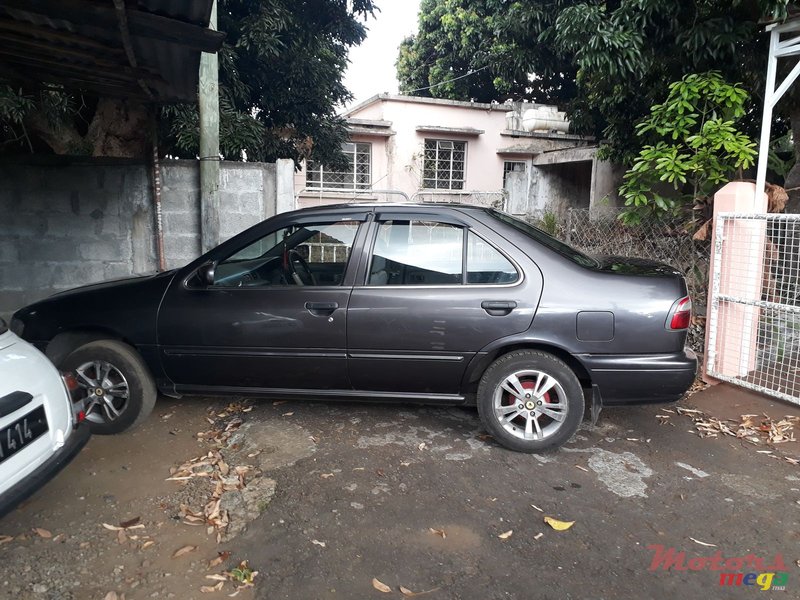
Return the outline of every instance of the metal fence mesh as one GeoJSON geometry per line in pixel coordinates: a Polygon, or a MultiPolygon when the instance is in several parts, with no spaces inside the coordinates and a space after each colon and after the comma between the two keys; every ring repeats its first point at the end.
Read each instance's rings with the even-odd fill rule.
{"type": "Polygon", "coordinates": [[[715,225],[716,241],[713,256],[711,309],[710,313],[708,371],[714,377],[800,404],[800,386],[797,379],[800,366],[800,243],[800,215],[744,215],[724,214],[717,217],[715,225]]]}
{"type": "Polygon", "coordinates": [[[598,209],[569,209],[563,217],[550,213],[535,215],[530,218],[531,223],[589,255],[610,255],[645,258],[669,264],[684,273],[693,303],[693,319],[689,332],[688,345],[698,353],[703,353],[710,246],[710,241],[696,241],[685,225],[678,222],[646,221],[636,225],[626,225],[618,218],[622,209],[605,207],[598,209]]]}

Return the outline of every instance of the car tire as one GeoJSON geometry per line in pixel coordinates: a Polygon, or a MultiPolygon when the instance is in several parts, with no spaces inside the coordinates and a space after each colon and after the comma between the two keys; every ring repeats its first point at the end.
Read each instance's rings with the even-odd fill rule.
{"type": "Polygon", "coordinates": [[[62,362],[59,368],[74,373],[84,393],[87,421],[93,434],[107,435],[119,433],[137,426],[147,418],[154,408],[157,392],[154,381],[145,363],[135,349],[125,343],[114,340],[99,340],[87,343],[74,350],[62,362]]]}
{"type": "Polygon", "coordinates": [[[477,406],[482,422],[490,434],[502,445],[512,450],[528,453],[534,453],[556,449],[568,441],[578,428],[583,418],[585,407],[583,389],[574,372],[564,362],[552,355],[541,351],[523,350],[509,353],[498,358],[485,371],[479,383],[477,395],[477,406]]]}

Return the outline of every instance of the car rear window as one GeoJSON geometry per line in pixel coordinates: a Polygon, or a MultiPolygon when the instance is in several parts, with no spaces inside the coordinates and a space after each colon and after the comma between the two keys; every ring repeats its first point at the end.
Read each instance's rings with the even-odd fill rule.
{"type": "Polygon", "coordinates": [[[517,230],[575,263],[585,267],[595,267],[599,266],[598,261],[584,254],[525,221],[495,210],[486,210],[490,215],[496,219],[515,228],[517,230]]]}

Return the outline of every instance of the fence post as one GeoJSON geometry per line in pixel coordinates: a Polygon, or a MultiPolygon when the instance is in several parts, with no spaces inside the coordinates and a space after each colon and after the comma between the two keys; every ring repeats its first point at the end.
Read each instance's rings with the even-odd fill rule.
{"type": "Polygon", "coordinates": [[[724,214],[767,214],[767,194],[755,194],[755,184],[742,182],[730,182],[714,195],[712,250],[710,265],[703,378],[708,383],[718,383],[712,373],[733,377],[744,377],[756,367],[759,307],[724,301],[726,296],[744,297],[756,301],[761,300],[765,233],[765,222],[760,220],[735,219],[724,214]]]}
{"type": "Polygon", "coordinates": [[[567,210],[567,220],[566,243],[571,245],[572,231],[572,219],[573,209],[571,208],[567,210]]]}

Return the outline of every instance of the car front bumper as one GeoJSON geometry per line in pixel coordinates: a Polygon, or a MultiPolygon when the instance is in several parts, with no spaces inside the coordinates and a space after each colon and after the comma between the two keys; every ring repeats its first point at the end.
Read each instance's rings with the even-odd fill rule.
{"type": "Polygon", "coordinates": [[[680,399],[693,383],[697,372],[697,357],[693,351],[686,349],[681,352],[668,354],[621,355],[619,354],[609,355],[590,354],[578,356],[589,372],[593,384],[598,388],[605,406],[672,402],[680,399]]]}
{"type": "Polygon", "coordinates": [[[75,457],[86,444],[90,437],[90,430],[87,422],[83,422],[71,434],[63,447],[46,461],[35,471],[12,487],[0,494],[0,518],[12,510],[19,504],[30,496],[54,477],[75,457]]]}

